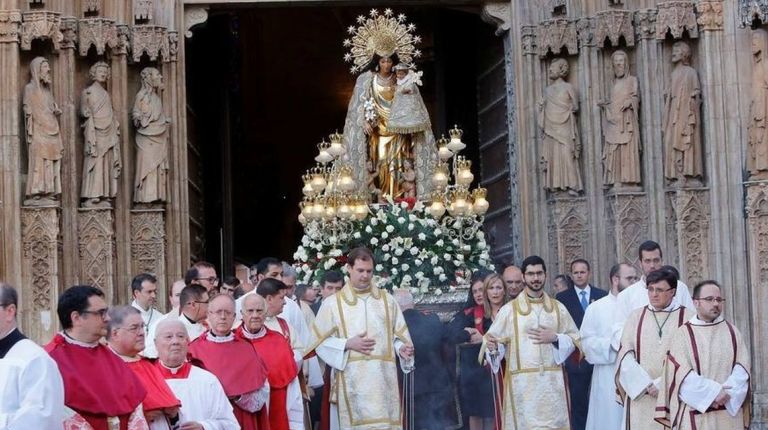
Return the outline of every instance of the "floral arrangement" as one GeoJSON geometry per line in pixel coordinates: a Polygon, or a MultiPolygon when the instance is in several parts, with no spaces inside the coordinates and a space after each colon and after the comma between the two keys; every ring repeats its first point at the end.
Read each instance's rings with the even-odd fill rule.
{"type": "Polygon", "coordinates": [[[309,284],[318,283],[325,271],[340,270],[346,274],[346,256],[349,250],[358,246],[368,246],[375,255],[374,280],[377,286],[389,289],[396,288],[409,288],[415,293],[440,295],[444,292],[452,291],[458,286],[465,286],[471,273],[480,268],[493,269],[484,232],[480,228],[469,238],[460,236],[463,227],[457,223],[441,223],[429,215],[421,202],[411,200],[371,206],[371,212],[365,220],[352,222],[352,228],[339,229],[335,236],[327,237],[328,230],[319,228],[318,223],[307,223],[301,244],[294,255],[300,282],[309,284]]]}

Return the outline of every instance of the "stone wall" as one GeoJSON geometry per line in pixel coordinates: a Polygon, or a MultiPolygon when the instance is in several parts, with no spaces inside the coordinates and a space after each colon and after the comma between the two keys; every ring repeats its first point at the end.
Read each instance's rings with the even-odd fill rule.
{"type": "MultiPolygon", "coordinates": [[[[93,284],[104,290],[110,303],[129,302],[131,277],[139,271],[151,271],[159,277],[159,297],[167,297],[166,286],[181,275],[189,260],[186,190],[185,99],[183,68],[178,65],[184,53],[178,35],[183,9],[180,1],[127,0],[0,0],[0,235],[0,273],[3,279],[20,288],[22,329],[32,338],[43,343],[58,329],[55,308],[59,293],[70,284],[93,284]],[[114,118],[119,126],[115,156],[121,160],[115,189],[94,205],[81,198],[81,185],[86,171],[86,128],[83,113],[83,91],[92,83],[88,70],[98,61],[106,62],[112,72],[103,86],[111,100],[114,118]],[[137,126],[133,117],[135,99],[142,86],[141,71],[148,67],[156,68],[163,77],[163,87],[156,91],[160,101],[154,112],[169,119],[161,137],[166,146],[146,159],[167,158],[165,197],[139,203],[135,191],[137,126]],[[59,189],[47,195],[27,190],[28,182],[34,181],[29,162],[38,153],[28,147],[44,127],[26,114],[24,106],[37,104],[24,101],[25,86],[31,81],[30,66],[36,57],[43,57],[50,68],[50,85],[42,85],[52,94],[61,150],[59,179],[43,178],[41,182],[60,181],[59,189]]],[[[45,103],[39,103],[34,109],[45,110],[45,103]]]]}
{"type": "Polygon", "coordinates": [[[607,286],[607,271],[616,261],[637,262],[637,245],[648,238],[663,245],[665,263],[677,265],[689,287],[703,279],[716,279],[725,285],[726,317],[734,321],[741,331],[752,339],[755,428],[763,428],[768,420],[768,374],[761,358],[768,352],[768,328],[763,318],[767,310],[768,266],[768,194],[764,164],[768,162],[768,148],[762,139],[762,98],[766,93],[761,65],[753,60],[767,53],[753,55],[753,37],[768,19],[768,1],[728,0],[677,1],[601,0],[523,0],[508,4],[510,50],[515,74],[517,140],[509,143],[516,147],[522,254],[541,254],[551,265],[551,273],[567,271],[570,260],[582,256],[592,262],[596,285],[607,286]],[[544,130],[540,127],[538,110],[549,81],[549,68],[556,58],[565,58],[571,69],[565,80],[575,91],[579,108],[575,120],[583,147],[578,162],[584,189],[576,194],[545,188],[545,173],[540,162],[547,144],[544,130]],[[637,77],[640,182],[631,184],[605,184],[603,159],[609,152],[604,102],[610,101],[614,83],[613,52],[624,50],[630,74],[637,77]],[[675,180],[668,179],[669,158],[664,158],[675,137],[675,128],[669,128],[671,112],[682,112],[678,105],[664,103],[681,95],[670,84],[677,66],[686,62],[672,62],[677,41],[690,46],[690,64],[700,84],[686,118],[695,123],[693,134],[680,130],[688,145],[701,144],[701,175],[682,172],[675,180]]]}

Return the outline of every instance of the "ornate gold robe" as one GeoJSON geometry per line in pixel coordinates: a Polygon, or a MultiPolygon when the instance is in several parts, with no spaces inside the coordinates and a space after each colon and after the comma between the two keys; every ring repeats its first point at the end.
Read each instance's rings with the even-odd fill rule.
{"type": "Polygon", "coordinates": [[[502,430],[570,429],[568,408],[569,400],[562,364],[579,343],[579,334],[578,329],[564,305],[546,294],[540,299],[529,298],[526,293],[522,293],[515,299],[502,307],[485,336],[480,355],[482,361],[485,357],[487,337],[492,336],[498,340],[498,344],[505,347],[504,357],[506,361],[503,389],[503,413],[502,430]],[[527,335],[527,329],[538,327],[552,328],[558,333],[559,349],[550,344],[535,345],[527,335]]]}
{"type": "Polygon", "coordinates": [[[655,417],[657,421],[666,427],[681,430],[695,429],[702,430],[732,430],[748,428],[750,423],[749,376],[751,364],[749,352],[746,348],[743,337],[736,327],[721,318],[710,324],[700,322],[695,317],[675,332],[664,368],[663,383],[658,397],[655,417]],[[727,391],[731,396],[730,412],[725,406],[715,409],[709,407],[721,388],[719,384],[732,387],[727,391]],[[685,384],[699,385],[697,390],[691,394],[685,392],[685,384]],[[693,382],[698,376],[710,380],[703,383],[693,382]]]}
{"type": "Polygon", "coordinates": [[[689,310],[678,305],[675,299],[672,304],[664,310],[656,311],[649,306],[637,309],[630,314],[624,326],[618,358],[616,373],[617,401],[624,406],[624,414],[622,429],[631,430],[659,430],[659,424],[653,420],[657,399],[645,393],[646,388],[653,382],[660,389],[663,364],[672,339],[678,327],[690,319],[693,315],[689,310]]]}
{"type": "Polygon", "coordinates": [[[364,292],[356,291],[349,283],[341,291],[324,300],[312,327],[312,346],[308,351],[315,350],[322,360],[334,369],[331,378],[331,403],[336,405],[338,413],[338,429],[396,430],[402,428],[396,357],[397,351],[403,343],[411,344],[410,335],[401,311],[394,299],[389,293],[374,286],[364,292]],[[370,356],[350,350],[344,350],[346,340],[363,333],[377,341],[370,356]]]}

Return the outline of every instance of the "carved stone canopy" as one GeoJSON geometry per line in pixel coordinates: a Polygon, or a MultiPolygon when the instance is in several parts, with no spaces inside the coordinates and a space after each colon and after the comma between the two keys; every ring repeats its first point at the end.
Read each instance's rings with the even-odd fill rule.
{"type": "Polygon", "coordinates": [[[151,61],[156,61],[160,56],[164,62],[170,61],[170,49],[167,35],[167,31],[165,27],[153,25],[136,25],[131,27],[131,42],[132,58],[134,62],[140,62],[142,55],[146,53],[151,61]]]}
{"type": "Polygon", "coordinates": [[[615,47],[619,46],[620,38],[623,37],[627,46],[634,46],[635,40],[632,12],[625,10],[605,10],[597,13],[595,19],[595,35],[596,43],[599,48],[604,48],[606,39],[608,39],[611,45],[615,47]]]}
{"type": "Polygon", "coordinates": [[[634,17],[634,25],[637,37],[640,39],[647,39],[654,38],[656,33],[656,27],[657,9],[642,9],[635,12],[634,17]]]}
{"type": "Polygon", "coordinates": [[[81,56],[86,56],[91,46],[95,47],[97,54],[104,55],[106,48],[115,49],[118,43],[118,37],[117,28],[113,20],[102,18],[87,18],[79,20],[78,27],[78,40],[79,52],[81,56]]]}
{"type": "Polygon", "coordinates": [[[543,21],[537,28],[537,45],[539,56],[543,58],[551,51],[555,55],[559,54],[564,47],[569,55],[577,55],[579,50],[577,25],[575,21],[562,18],[543,21]]]}
{"type": "Polygon", "coordinates": [[[11,42],[17,42],[18,40],[20,24],[22,19],[20,11],[16,10],[4,10],[0,12],[0,43],[11,42]]]}
{"type": "Polygon", "coordinates": [[[723,18],[723,0],[705,0],[697,2],[696,7],[699,16],[697,21],[704,31],[713,31],[722,30],[724,21],[723,18]]]}
{"type": "Polygon", "coordinates": [[[747,27],[751,26],[756,19],[763,23],[768,23],[768,0],[738,0],[739,13],[741,20],[741,27],[747,27]]]}
{"type": "Polygon", "coordinates": [[[694,38],[698,38],[698,33],[697,18],[694,9],[694,3],[690,1],[670,1],[657,4],[658,12],[656,22],[656,38],[660,40],[665,39],[668,31],[674,39],[679,39],[683,37],[683,33],[687,30],[689,37],[694,38]]]}
{"type": "Polygon", "coordinates": [[[32,40],[39,39],[47,39],[51,41],[55,50],[59,49],[64,37],[61,31],[61,13],[42,10],[36,10],[22,13],[21,35],[20,46],[22,50],[31,50],[32,40]]]}

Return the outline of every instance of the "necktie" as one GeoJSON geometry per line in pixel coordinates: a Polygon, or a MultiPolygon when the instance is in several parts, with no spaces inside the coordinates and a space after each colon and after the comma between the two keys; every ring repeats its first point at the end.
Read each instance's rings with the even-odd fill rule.
{"type": "Polygon", "coordinates": [[[583,310],[586,310],[588,303],[586,299],[586,291],[583,290],[579,293],[581,297],[580,299],[580,303],[583,310]]]}

